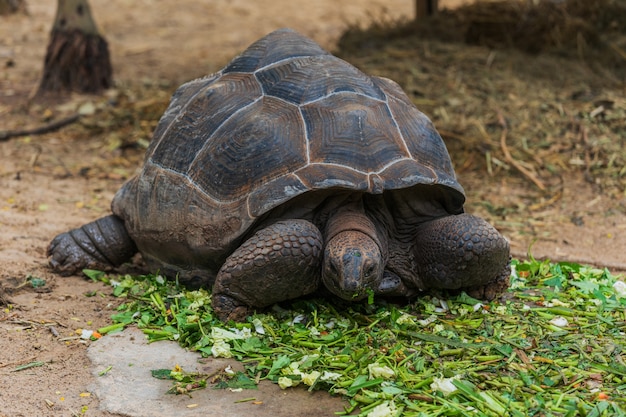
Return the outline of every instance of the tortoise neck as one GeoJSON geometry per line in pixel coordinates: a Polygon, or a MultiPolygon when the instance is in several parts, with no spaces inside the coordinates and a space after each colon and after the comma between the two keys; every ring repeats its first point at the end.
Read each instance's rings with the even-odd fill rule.
{"type": "Polygon", "coordinates": [[[378,246],[382,254],[387,245],[384,245],[380,238],[374,223],[367,215],[363,206],[363,202],[359,199],[358,201],[353,201],[344,205],[334,212],[329,218],[326,225],[325,236],[325,242],[329,242],[334,237],[343,232],[350,231],[358,231],[370,237],[378,246]]]}

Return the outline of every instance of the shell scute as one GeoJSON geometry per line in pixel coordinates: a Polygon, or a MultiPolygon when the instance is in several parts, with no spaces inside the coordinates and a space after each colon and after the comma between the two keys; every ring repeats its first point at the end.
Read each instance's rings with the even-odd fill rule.
{"type": "Polygon", "coordinates": [[[293,198],[306,192],[310,187],[303,183],[301,178],[291,172],[290,174],[282,176],[269,183],[261,184],[251,191],[247,199],[248,209],[248,215],[253,218],[258,217],[269,211],[275,207],[293,198]]]}
{"type": "Polygon", "coordinates": [[[415,169],[420,171],[424,168],[429,168],[432,179],[450,186],[457,183],[456,177],[448,151],[441,137],[430,120],[422,113],[414,107],[405,105],[401,102],[393,98],[389,98],[389,107],[394,118],[405,141],[410,157],[416,162],[415,169]]]}
{"type": "Polygon", "coordinates": [[[155,138],[148,152],[150,161],[162,167],[187,175],[199,153],[211,143],[207,140],[225,121],[262,97],[262,90],[253,76],[242,74],[228,74],[213,80],[207,85],[203,83],[193,83],[184,89],[180,99],[185,98],[187,102],[179,104],[177,117],[160,121],[159,127],[155,133],[155,138]],[[195,94],[189,91],[193,89],[195,94]]]}
{"type": "Polygon", "coordinates": [[[262,185],[292,172],[307,163],[304,126],[298,108],[283,101],[270,97],[264,97],[232,116],[217,129],[206,142],[189,167],[188,177],[202,191],[220,201],[230,201],[242,199],[262,185]]]}
{"type": "Polygon", "coordinates": [[[271,33],[252,44],[240,55],[231,61],[223,70],[224,73],[237,72],[244,72],[251,73],[265,67],[286,59],[302,56],[308,56],[331,55],[312,40],[290,29],[281,29],[271,33]]]}
{"type": "Polygon", "coordinates": [[[302,106],[302,113],[306,122],[308,138],[312,138],[310,146],[312,163],[327,163],[341,165],[360,171],[365,175],[369,172],[378,172],[393,160],[410,157],[403,139],[393,121],[387,105],[383,102],[364,96],[345,93],[340,95],[336,95],[302,106]]]}
{"type": "Polygon", "coordinates": [[[296,172],[296,173],[308,190],[320,190],[336,188],[336,189],[360,191],[368,191],[368,180],[367,175],[348,166],[331,164],[309,164],[304,168],[296,172]]]}
{"type": "Polygon", "coordinates": [[[381,89],[373,83],[371,79],[353,66],[343,65],[344,61],[331,55],[295,58],[265,68],[255,74],[263,88],[265,94],[277,97],[296,104],[304,104],[315,100],[319,100],[329,95],[344,92],[351,92],[360,94],[380,100],[384,100],[385,96],[381,89]]]}

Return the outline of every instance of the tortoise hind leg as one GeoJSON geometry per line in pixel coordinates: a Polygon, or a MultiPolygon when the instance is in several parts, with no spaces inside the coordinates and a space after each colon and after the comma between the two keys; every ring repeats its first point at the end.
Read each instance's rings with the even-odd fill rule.
{"type": "Polygon", "coordinates": [[[242,321],[256,308],[263,308],[278,302],[296,298],[313,292],[318,288],[320,276],[319,271],[323,254],[322,247],[323,238],[316,226],[306,220],[290,220],[278,222],[258,231],[228,257],[217,275],[213,291],[213,308],[222,321],[242,321]]]}
{"type": "Polygon", "coordinates": [[[129,260],[137,251],[136,245],[127,233],[123,220],[114,215],[109,215],[77,228],[61,234],[55,237],[48,246],[47,255],[50,259],[49,264],[54,271],[62,275],[72,275],[86,268],[108,270],[129,260]]]}
{"type": "Polygon", "coordinates": [[[510,250],[508,241],[492,226],[483,219],[469,214],[461,214],[440,218],[420,225],[416,239],[415,255],[417,266],[418,277],[424,288],[458,290],[464,290],[473,296],[483,299],[493,299],[508,288],[510,276],[510,250]]]}

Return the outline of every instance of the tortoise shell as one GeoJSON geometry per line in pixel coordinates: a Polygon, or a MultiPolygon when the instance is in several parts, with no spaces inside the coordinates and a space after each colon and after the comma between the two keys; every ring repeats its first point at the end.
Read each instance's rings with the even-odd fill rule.
{"type": "MultiPolygon", "coordinates": [[[[271,33],[253,44],[218,73],[186,83],[177,90],[156,129],[141,172],[122,187],[112,202],[112,211],[124,220],[128,231],[146,260],[162,270],[182,273],[187,281],[210,281],[225,258],[254,227],[258,219],[271,217],[273,211],[291,201],[303,202],[281,211],[284,217],[306,217],[315,206],[314,200],[341,191],[375,194],[408,189],[417,185],[438,186],[448,214],[463,212],[464,193],[457,180],[445,144],[428,118],[416,108],[395,82],[384,78],[367,75],[348,63],[328,53],[313,41],[291,30],[283,29],[271,33]]],[[[422,199],[429,196],[414,192],[407,198],[422,199]]]]}

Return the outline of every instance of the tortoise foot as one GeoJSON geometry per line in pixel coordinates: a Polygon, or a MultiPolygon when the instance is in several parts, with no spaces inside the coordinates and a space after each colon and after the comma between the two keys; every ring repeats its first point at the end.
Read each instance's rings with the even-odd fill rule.
{"type": "Polygon", "coordinates": [[[460,214],[437,219],[421,225],[418,231],[415,253],[419,283],[423,289],[438,289],[451,290],[462,289],[484,294],[481,298],[493,298],[497,292],[502,293],[508,286],[510,271],[510,251],[508,241],[492,226],[483,219],[467,214],[460,214]]]}
{"type": "Polygon", "coordinates": [[[229,256],[218,273],[213,290],[213,308],[221,320],[244,320],[252,309],[266,307],[281,301],[297,298],[314,292],[318,288],[322,253],[322,236],[318,229],[310,222],[303,220],[279,221],[258,231],[229,256]]]}
{"type": "Polygon", "coordinates": [[[125,229],[123,221],[118,216],[110,215],[59,235],[52,240],[47,249],[50,267],[58,274],[66,276],[75,274],[86,268],[104,270],[109,270],[127,261],[137,252],[137,248],[125,229]]]}

